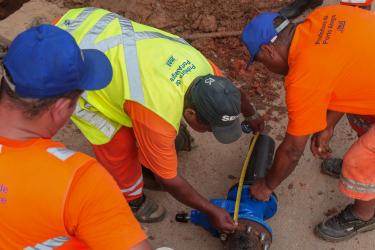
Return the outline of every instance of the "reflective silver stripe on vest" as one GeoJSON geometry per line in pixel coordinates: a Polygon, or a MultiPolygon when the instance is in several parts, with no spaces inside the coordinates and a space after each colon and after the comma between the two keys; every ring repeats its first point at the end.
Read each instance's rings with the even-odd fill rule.
{"type": "Polygon", "coordinates": [[[356,192],[363,193],[375,193],[375,184],[368,184],[357,182],[353,180],[347,178],[341,175],[340,180],[341,183],[348,189],[356,192]]]}
{"type": "Polygon", "coordinates": [[[182,38],[179,38],[167,36],[161,33],[155,32],[137,32],[136,31],[135,36],[136,41],[147,39],[160,38],[167,39],[176,42],[191,46],[190,45],[190,44],[182,38]]]}
{"type": "Polygon", "coordinates": [[[81,50],[82,49],[93,49],[95,45],[95,41],[96,39],[107,26],[114,20],[115,20],[115,16],[110,13],[109,13],[100,18],[99,20],[93,27],[83,38],[80,43],[81,50]]]}
{"type": "Polygon", "coordinates": [[[144,97],[140,72],[136,43],[134,30],[130,20],[120,17],[119,20],[124,38],[124,54],[126,65],[128,77],[128,84],[130,91],[130,95],[133,100],[137,101],[142,104],[144,104],[144,97]]]}
{"type": "MultiPolygon", "coordinates": [[[[140,74],[139,62],[137,53],[136,42],[140,40],[159,38],[166,39],[186,45],[191,46],[184,39],[180,38],[172,37],[156,32],[135,32],[131,21],[119,15],[112,13],[108,13],[99,19],[92,29],[84,36],[80,43],[80,47],[83,49],[97,49],[104,52],[120,44],[124,44],[124,57],[126,62],[126,66],[130,95],[132,99],[144,105],[144,96],[142,86],[142,82],[140,74]],[[122,35],[118,35],[104,40],[97,43],[95,43],[96,40],[101,33],[112,21],[118,19],[122,31],[122,35]]],[[[74,27],[68,29],[69,32],[73,31],[80,25],[75,22],[82,22],[86,20],[82,17],[86,17],[96,9],[94,8],[87,8],[90,10],[84,10],[73,22],[74,27]]]]}
{"type": "Polygon", "coordinates": [[[99,113],[91,112],[87,110],[83,109],[77,103],[76,109],[74,113],[74,115],[92,125],[101,131],[106,137],[111,138],[113,138],[112,137],[116,131],[116,129],[111,123],[107,121],[105,117],[99,113]]]}
{"type": "Polygon", "coordinates": [[[61,236],[62,237],[58,237],[50,239],[42,243],[39,243],[33,247],[27,247],[23,249],[25,250],[52,250],[58,247],[60,247],[64,244],[70,240],[70,238],[69,237],[61,236]]]}
{"type": "Polygon", "coordinates": [[[70,20],[68,19],[64,21],[64,25],[65,25],[69,28],[65,31],[69,32],[72,32],[76,30],[82,24],[84,20],[86,20],[88,16],[96,10],[96,8],[94,8],[88,7],[90,8],[85,8],[74,20],[70,20]]]}

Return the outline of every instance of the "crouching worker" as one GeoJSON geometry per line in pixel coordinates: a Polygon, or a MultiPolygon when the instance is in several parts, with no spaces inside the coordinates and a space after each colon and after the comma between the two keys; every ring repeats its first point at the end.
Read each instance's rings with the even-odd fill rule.
{"type": "Polygon", "coordinates": [[[200,132],[212,131],[218,141],[227,144],[234,142],[241,136],[240,113],[244,115],[250,127],[257,132],[263,128],[263,121],[251,106],[245,95],[241,94],[231,81],[220,76],[220,70],[199,52],[180,37],[151,27],[134,22],[119,15],[103,9],[85,8],[70,10],[55,24],[71,33],[81,48],[96,48],[105,53],[110,60],[113,68],[113,80],[106,88],[98,91],[89,91],[83,94],[72,120],[93,146],[97,158],[116,180],[126,200],[130,205],[139,221],[149,223],[161,221],[165,215],[165,209],[149,196],[145,196],[143,190],[144,185],[142,173],[142,165],[149,169],[168,192],[175,198],[186,205],[207,213],[216,228],[222,231],[231,232],[236,228],[231,217],[224,209],[214,206],[187,182],[178,172],[177,156],[174,143],[183,117],[193,130],[200,132]]]}
{"type": "MultiPolygon", "coordinates": [[[[344,113],[362,116],[375,116],[375,87],[373,77],[367,69],[375,68],[374,58],[375,50],[370,49],[375,40],[375,33],[372,28],[375,24],[375,17],[372,12],[341,5],[318,8],[308,16],[303,23],[295,24],[291,23],[278,13],[263,13],[252,20],[244,30],[243,39],[251,55],[251,61],[255,60],[261,62],[271,71],[285,76],[286,100],[289,120],[286,135],[276,152],[273,167],[264,179],[258,180],[251,188],[252,197],[261,200],[267,200],[275,189],[293,172],[311,135],[311,149],[314,155],[324,158],[330,156],[329,142],[333,135],[335,126],[344,113]],[[351,48],[343,57],[341,52],[351,48]]],[[[340,190],[346,196],[354,200],[353,204],[349,204],[341,212],[317,225],[315,231],[318,236],[327,241],[340,241],[348,239],[360,233],[375,229],[375,128],[373,125],[350,149],[345,155],[340,180],[340,190]]]]}
{"type": "Polygon", "coordinates": [[[42,25],[28,30],[19,35],[11,45],[2,67],[2,74],[0,96],[0,179],[0,249],[118,249],[147,250],[151,249],[141,228],[127,204],[123,202],[123,197],[114,180],[96,160],[84,154],[72,151],[51,139],[70,117],[74,110],[80,94],[85,90],[97,90],[106,86],[112,79],[112,68],[106,56],[98,50],[80,50],[73,38],[66,32],[54,26],[42,25]]]}

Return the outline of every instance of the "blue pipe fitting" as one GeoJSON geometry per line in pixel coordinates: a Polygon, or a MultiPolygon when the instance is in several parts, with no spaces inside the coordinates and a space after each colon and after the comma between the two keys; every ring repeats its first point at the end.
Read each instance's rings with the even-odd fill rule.
{"type": "MultiPolygon", "coordinates": [[[[273,193],[269,201],[265,202],[258,201],[250,197],[250,185],[244,185],[243,187],[240,206],[239,215],[239,220],[245,220],[257,222],[266,228],[272,236],[272,228],[265,221],[269,219],[274,216],[277,211],[278,203],[277,198],[273,193]]],[[[214,199],[210,201],[213,204],[224,209],[233,217],[238,186],[237,185],[230,189],[228,193],[227,199],[214,199]]],[[[191,213],[191,222],[202,227],[211,233],[214,237],[219,237],[219,233],[210,223],[207,215],[197,210],[193,210],[191,213]]]]}

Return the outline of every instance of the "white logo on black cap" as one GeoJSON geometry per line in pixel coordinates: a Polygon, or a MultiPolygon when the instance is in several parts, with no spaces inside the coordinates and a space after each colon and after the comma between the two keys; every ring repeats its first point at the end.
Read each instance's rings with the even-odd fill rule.
{"type": "Polygon", "coordinates": [[[210,85],[211,86],[214,81],[215,83],[215,79],[214,79],[210,77],[206,79],[205,82],[205,83],[210,85]]]}
{"type": "Polygon", "coordinates": [[[224,121],[224,122],[236,120],[239,116],[240,115],[234,116],[225,115],[223,116],[222,117],[222,121],[224,121]]]}

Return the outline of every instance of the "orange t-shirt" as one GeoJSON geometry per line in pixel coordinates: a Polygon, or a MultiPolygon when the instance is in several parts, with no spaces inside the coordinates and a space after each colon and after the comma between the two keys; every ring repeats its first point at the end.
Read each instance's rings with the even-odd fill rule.
{"type": "Polygon", "coordinates": [[[44,238],[50,234],[57,238],[55,243],[63,244],[58,249],[128,249],[146,239],[146,237],[127,204],[113,179],[96,160],[85,157],[85,163],[75,172],[70,176],[69,168],[72,168],[72,162],[80,161],[80,154],[66,150],[62,144],[46,139],[36,139],[24,141],[18,141],[0,138],[0,249],[22,249],[26,247],[43,247],[43,242],[48,246],[47,240],[52,238],[44,238]],[[64,243],[65,236],[72,239],[64,243]],[[65,181],[66,176],[70,177],[65,181]],[[56,153],[60,153],[60,158],[56,153]]]}
{"type": "MultiPolygon", "coordinates": [[[[153,112],[149,110],[140,104],[132,101],[126,101],[124,107],[124,111],[128,114],[132,121],[133,130],[140,150],[139,158],[142,164],[147,167],[153,172],[164,179],[174,179],[177,175],[177,156],[175,148],[176,131],[174,127],[169,123],[153,112]]],[[[223,76],[223,74],[217,66],[212,61],[208,60],[214,71],[214,74],[218,76],[223,76]]]]}
{"type": "Polygon", "coordinates": [[[326,129],[326,119],[327,109],[340,112],[365,115],[375,115],[375,79],[372,74],[372,70],[375,69],[375,28],[375,15],[371,12],[357,8],[339,5],[316,9],[305,21],[297,26],[289,52],[288,62],[289,66],[289,72],[285,79],[286,97],[289,118],[288,133],[296,136],[307,135],[326,129]]]}

